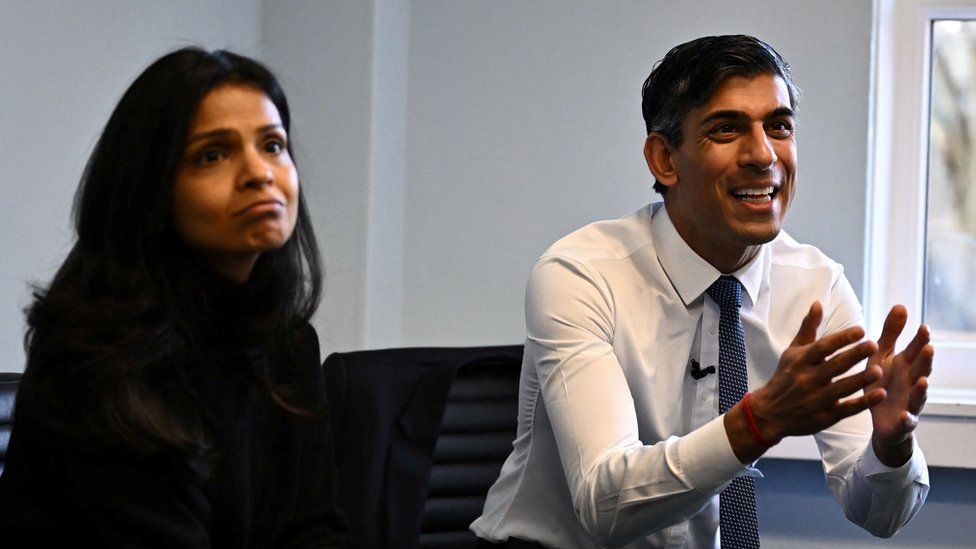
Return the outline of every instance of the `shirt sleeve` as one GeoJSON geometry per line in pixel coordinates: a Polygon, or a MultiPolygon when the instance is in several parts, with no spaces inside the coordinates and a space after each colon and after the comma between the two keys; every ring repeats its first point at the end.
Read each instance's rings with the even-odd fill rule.
{"type": "Polygon", "coordinates": [[[539,261],[530,278],[526,295],[527,353],[531,353],[541,391],[575,509],[584,527],[603,545],[621,545],[687,519],[699,513],[732,478],[747,471],[733,453],[721,416],[689,434],[646,445],[639,438],[636,408],[629,385],[613,349],[614,309],[610,292],[603,280],[583,263],[566,257],[550,256],[539,261]]]}
{"type": "MultiPolygon", "coordinates": [[[[922,507],[929,489],[928,471],[924,456],[916,440],[910,460],[898,468],[887,467],[878,460],[871,444],[872,430],[870,412],[866,410],[859,414],[845,419],[815,435],[822,457],[827,483],[848,519],[876,536],[889,537],[898,532],[922,507]]],[[[831,289],[830,303],[824,333],[829,334],[853,325],[863,325],[860,305],[847,279],[841,274],[831,289]]],[[[854,368],[864,368],[862,364],[854,368]]]]}

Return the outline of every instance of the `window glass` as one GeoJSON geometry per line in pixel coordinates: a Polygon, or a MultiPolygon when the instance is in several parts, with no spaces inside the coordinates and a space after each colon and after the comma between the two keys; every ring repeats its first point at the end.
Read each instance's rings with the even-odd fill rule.
{"type": "Polygon", "coordinates": [[[931,96],[930,101],[927,212],[924,296],[924,317],[934,333],[941,338],[976,341],[976,20],[937,20],[932,22],[931,96]]]}

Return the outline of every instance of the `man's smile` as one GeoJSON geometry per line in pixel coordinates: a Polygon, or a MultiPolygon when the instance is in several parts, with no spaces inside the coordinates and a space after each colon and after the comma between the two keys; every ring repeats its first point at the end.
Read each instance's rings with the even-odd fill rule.
{"type": "Polygon", "coordinates": [[[744,201],[760,203],[771,202],[779,190],[779,186],[767,185],[769,186],[743,188],[734,190],[730,193],[736,198],[744,201]]]}

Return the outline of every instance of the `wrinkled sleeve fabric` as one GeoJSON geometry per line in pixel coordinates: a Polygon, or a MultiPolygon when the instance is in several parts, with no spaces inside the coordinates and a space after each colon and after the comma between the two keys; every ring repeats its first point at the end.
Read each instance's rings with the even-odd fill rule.
{"type": "MultiPolygon", "coordinates": [[[[817,434],[815,438],[821,453],[828,486],[848,519],[878,537],[889,537],[898,532],[922,507],[929,489],[928,471],[924,455],[916,440],[911,459],[900,467],[894,468],[886,466],[877,459],[871,444],[872,425],[869,411],[848,418],[817,434]]],[[[854,292],[846,278],[841,274],[832,286],[829,308],[824,333],[832,333],[853,325],[863,325],[861,310],[854,292]]],[[[863,363],[855,368],[864,368],[863,363]]]]}
{"type": "Polygon", "coordinates": [[[683,437],[673,436],[646,446],[638,437],[637,413],[628,383],[613,349],[615,311],[611,292],[601,276],[578,259],[548,255],[538,262],[529,280],[526,296],[527,350],[535,358],[529,367],[535,368],[546,410],[551,422],[562,465],[576,511],[584,527],[603,545],[618,546],[694,516],[734,477],[746,471],[732,451],[721,416],[683,437]]]}

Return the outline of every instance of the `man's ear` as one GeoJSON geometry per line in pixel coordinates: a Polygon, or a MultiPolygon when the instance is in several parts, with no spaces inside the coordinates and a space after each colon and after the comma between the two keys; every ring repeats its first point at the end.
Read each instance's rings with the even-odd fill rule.
{"type": "Polygon", "coordinates": [[[652,132],[647,138],[645,142],[644,153],[647,164],[650,170],[658,182],[668,187],[672,186],[678,181],[678,176],[674,166],[673,157],[672,157],[674,150],[667,138],[659,132],[652,132]]]}

